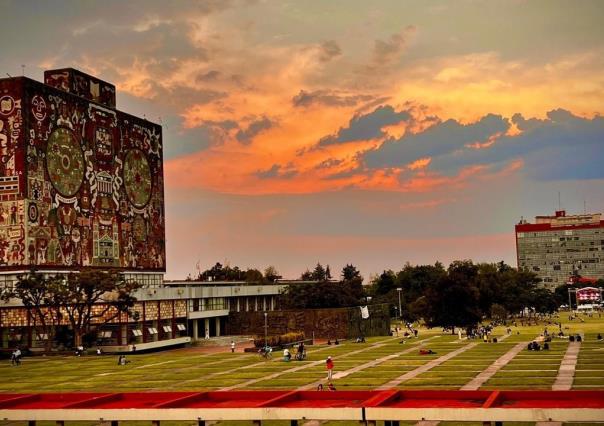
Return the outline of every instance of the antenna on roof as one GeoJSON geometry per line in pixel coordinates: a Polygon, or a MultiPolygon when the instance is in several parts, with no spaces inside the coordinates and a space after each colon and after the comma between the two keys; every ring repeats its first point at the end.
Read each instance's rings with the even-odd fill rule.
{"type": "Polygon", "coordinates": [[[14,78],[7,72],[6,75],[10,78],[14,78]]]}
{"type": "Polygon", "coordinates": [[[559,206],[558,210],[562,210],[561,205],[561,195],[559,190],[558,192],[558,202],[559,206]]]}
{"type": "Polygon", "coordinates": [[[586,214],[586,200],[584,200],[584,214],[586,214]]]}

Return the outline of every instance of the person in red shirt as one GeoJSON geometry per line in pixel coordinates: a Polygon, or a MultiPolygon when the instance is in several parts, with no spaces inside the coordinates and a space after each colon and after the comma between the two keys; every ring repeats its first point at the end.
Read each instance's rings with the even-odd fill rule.
{"type": "Polygon", "coordinates": [[[332,374],[334,366],[331,356],[328,356],[327,360],[326,361],[326,366],[328,374],[327,378],[330,382],[332,379],[332,374]]]}

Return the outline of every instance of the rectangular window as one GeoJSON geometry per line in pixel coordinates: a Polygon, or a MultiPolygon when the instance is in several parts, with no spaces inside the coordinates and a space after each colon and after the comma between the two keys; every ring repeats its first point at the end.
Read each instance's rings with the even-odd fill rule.
{"type": "Polygon", "coordinates": [[[166,332],[172,332],[172,327],[170,326],[163,326],[163,331],[166,332]]]}
{"type": "Polygon", "coordinates": [[[186,329],[185,325],[183,324],[179,324],[181,323],[177,324],[177,329],[180,331],[185,331],[186,329]]]}
{"type": "Polygon", "coordinates": [[[153,335],[154,334],[158,334],[158,332],[156,328],[154,327],[148,327],[148,330],[149,334],[153,335]]]}
{"type": "Polygon", "coordinates": [[[142,330],[137,329],[133,329],[132,332],[133,335],[137,337],[141,336],[143,335],[142,330]]]}

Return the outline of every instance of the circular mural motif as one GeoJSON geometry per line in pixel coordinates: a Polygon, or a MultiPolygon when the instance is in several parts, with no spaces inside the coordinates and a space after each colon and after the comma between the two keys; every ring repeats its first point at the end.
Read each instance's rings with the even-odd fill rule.
{"type": "Polygon", "coordinates": [[[70,197],[76,194],[81,186],[84,175],[85,169],[83,154],[78,142],[73,134],[70,130],[63,128],[58,128],[52,132],[49,138],[47,146],[47,169],[53,187],[64,197],[70,197]]]}
{"type": "Polygon", "coordinates": [[[127,153],[124,163],[124,184],[127,196],[130,201],[135,207],[140,208],[144,207],[150,200],[152,188],[150,166],[143,152],[137,149],[133,149],[127,153]]]}

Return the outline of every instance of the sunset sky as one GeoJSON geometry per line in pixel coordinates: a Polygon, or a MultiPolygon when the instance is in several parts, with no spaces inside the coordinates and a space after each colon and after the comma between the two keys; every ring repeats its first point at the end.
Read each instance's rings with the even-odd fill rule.
{"type": "Polygon", "coordinates": [[[456,259],[495,262],[503,260],[516,267],[514,225],[520,218],[553,213],[558,207],[558,194],[568,214],[604,211],[604,1],[382,1],[352,0],[330,1],[51,1],[45,2],[0,0],[0,71],[25,76],[41,81],[44,69],[74,67],[117,85],[117,108],[163,124],[167,234],[167,279],[184,278],[219,261],[246,268],[274,265],[284,277],[295,278],[319,261],[338,274],[346,262],[356,265],[366,279],[385,269],[399,269],[406,263],[447,263],[456,259]]]}

